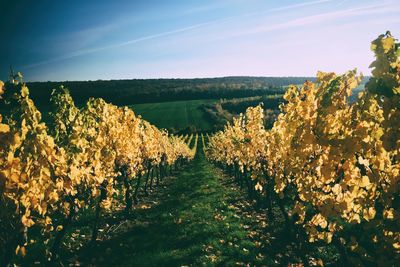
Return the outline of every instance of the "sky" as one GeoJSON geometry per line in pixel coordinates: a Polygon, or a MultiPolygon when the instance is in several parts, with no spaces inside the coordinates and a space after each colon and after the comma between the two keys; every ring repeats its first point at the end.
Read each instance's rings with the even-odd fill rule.
{"type": "Polygon", "coordinates": [[[234,76],[315,76],[317,71],[334,71],[340,73],[356,68],[365,75],[370,75],[369,64],[374,60],[369,43],[380,34],[390,30],[395,37],[400,38],[400,0],[317,0],[297,1],[281,0],[277,1],[263,0],[139,0],[135,1],[101,0],[92,1],[72,0],[67,1],[55,0],[27,1],[15,0],[0,0],[0,79],[7,79],[11,64],[14,70],[22,72],[26,81],[48,81],[150,78],[192,78],[234,76]]]}

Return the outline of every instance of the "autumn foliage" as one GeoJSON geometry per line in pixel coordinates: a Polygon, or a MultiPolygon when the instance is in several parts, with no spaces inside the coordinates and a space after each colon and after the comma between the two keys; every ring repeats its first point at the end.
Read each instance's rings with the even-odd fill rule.
{"type": "Polygon", "coordinates": [[[354,265],[367,264],[393,265],[399,260],[400,246],[400,216],[399,212],[400,198],[399,184],[400,174],[400,44],[389,33],[385,33],[372,42],[371,50],[375,53],[376,60],[371,64],[372,76],[353,104],[349,99],[353,91],[359,84],[362,77],[354,70],[341,75],[331,73],[317,72],[317,83],[305,82],[301,87],[290,86],[284,96],[285,104],[281,105],[281,113],[270,131],[263,128],[263,107],[252,107],[225,127],[224,131],[218,132],[210,138],[207,151],[208,159],[217,163],[230,166],[256,190],[266,197],[269,207],[274,203],[278,205],[289,225],[304,233],[309,242],[315,244],[334,244],[342,255],[342,260],[354,265]]]}
{"type": "Polygon", "coordinates": [[[166,131],[157,128],[134,114],[132,110],[125,107],[118,107],[107,103],[101,99],[90,99],[83,108],[76,107],[67,89],[62,87],[53,91],[51,99],[52,106],[51,121],[48,127],[42,120],[41,114],[29,96],[29,90],[22,81],[14,81],[6,85],[0,81],[0,100],[10,111],[5,119],[0,114],[0,239],[1,265],[11,261],[16,254],[22,256],[28,253],[30,244],[35,243],[35,236],[30,234],[33,227],[45,237],[46,252],[51,259],[55,257],[67,227],[84,211],[93,210],[96,216],[93,228],[93,240],[96,239],[99,218],[102,212],[125,209],[128,213],[136,194],[133,190],[133,185],[138,179],[156,169],[159,178],[166,174],[167,167],[194,158],[194,153],[181,138],[169,135],[166,131]]]}

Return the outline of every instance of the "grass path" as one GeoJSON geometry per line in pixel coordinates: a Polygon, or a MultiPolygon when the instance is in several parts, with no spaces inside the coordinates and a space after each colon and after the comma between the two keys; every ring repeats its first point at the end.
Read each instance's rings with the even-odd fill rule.
{"type": "MultiPolygon", "coordinates": [[[[101,266],[174,266],[207,264],[232,265],[251,263],[270,265],[260,253],[262,252],[261,243],[251,238],[259,233],[252,227],[257,219],[250,215],[237,215],[237,205],[244,205],[239,202],[243,197],[239,191],[221,183],[221,172],[206,161],[200,145],[198,156],[175,177],[173,177],[171,182],[162,193],[162,200],[156,205],[135,214],[132,225],[108,240],[100,242],[95,247],[83,248],[80,253],[79,261],[85,265],[91,264],[101,266]]],[[[257,223],[258,230],[263,228],[257,223]]]]}

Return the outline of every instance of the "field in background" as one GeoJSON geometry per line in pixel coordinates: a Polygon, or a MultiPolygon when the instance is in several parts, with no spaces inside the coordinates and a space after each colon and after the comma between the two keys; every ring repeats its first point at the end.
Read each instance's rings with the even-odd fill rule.
{"type": "Polygon", "coordinates": [[[205,113],[201,107],[204,104],[208,104],[216,102],[216,100],[190,100],[188,101],[179,101],[156,103],[137,104],[130,106],[137,115],[141,115],[146,120],[160,128],[173,129],[179,131],[191,128],[191,130],[198,130],[207,131],[212,130],[213,126],[212,122],[207,118],[205,113]]]}

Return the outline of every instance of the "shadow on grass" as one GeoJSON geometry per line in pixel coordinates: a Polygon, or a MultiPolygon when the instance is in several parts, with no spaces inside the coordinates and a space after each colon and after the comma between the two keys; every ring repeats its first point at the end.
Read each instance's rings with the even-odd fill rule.
{"type": "Polygon", "coordinates": [[[97,244],[84,247],[79,251],[78,261],[84,264],[105,265],[131,265],[140,266],[179,265],[191,263],[199,260],[204,253],[203,245],[207,245],[212,240],[220,237],[220,225],[213,223],[215,205],[218,201],[219,194],[216,182],[202,157],[197,157],[192,163],[180,172],[177,178],[164,194],[160,204],[132,215],[134,223],[132,228],[108,240],[97,244]]]}
{"type": "Polygon", "coordinates": [[[277,215],[273,222],[268,222],[263,209],[256,211],[253,204],[248,200],[246,194],[230,181],[224,173],[206,161],[199,145],[199,152],[193,162],[186,166],[161,193],[159,202],[147,209],[138,209],[133,212],[129,221],[129,226],[112,236],[107,240],[100,241],[93,245],[87,245],[81,248],[76,255],[70,257],[65,263],[72,264],[103,266],[157,266],[210,265],[228,266],[237,265],[282,265],[301,262],[301,254],[294,239],[284,228],[284,220],[277,215]]]}

